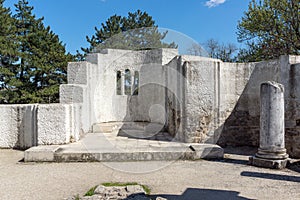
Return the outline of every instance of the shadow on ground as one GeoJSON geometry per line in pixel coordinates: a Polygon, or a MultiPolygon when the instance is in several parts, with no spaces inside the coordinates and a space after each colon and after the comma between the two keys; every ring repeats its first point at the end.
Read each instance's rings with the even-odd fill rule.
{"type": "Polygon", "coordinates": [[[245,172],[241,172],[241,176],[251,177],[258,178],[268,179],[275,180],[285,181],[296,182],[300,183],[300,178],[299,176],[295,176],[283,175],[267,173],[255,172],[243,171],[245,172]]]}
{"type": "Polygon", "coordinates": [[[229,146],[224,148],[224,158],[222,159],[216,159],[210,160],[208,161],[216,162],[229,163],[234,164],[245,165],[249,165],[249,157],[255,155],[256,151],[257,153],[257,148],[255,147],[244,146],[240,147],[235,147],[229,146]]]}
{"type": "Polygon", "coordinates": [[[244,146],[239,146],[241,147],[235,146],[229,146],[224,148],[224,153],[227,154],[232,154],[246,156],[253,156],[257,151],[258,147],[244,146]]]}
{"type": "Polygon", "coordinates": [[[291,163],[290,163],[287,168],[293,171],[300,173],[300,161],[297,162],[291,163]]]}
{"type": "MultiPolygon", "coordinates": [[[[249,198],[247,198],[239,196],[239,192],[233,191],[222,190],[206,189],[189,188],[181,195],[173,195],[163,194],[155,195],[151,195],[146,199],[156,199],[157,197],[161,197],[170,200],[200,200],[198,199],[205,200],[222,200],[226,199],[235,200],[249,200],[249,198]]],[[[127,198],[126,199],[128,200],[139,199],[134,197],[134,195],[127,198]]]]}

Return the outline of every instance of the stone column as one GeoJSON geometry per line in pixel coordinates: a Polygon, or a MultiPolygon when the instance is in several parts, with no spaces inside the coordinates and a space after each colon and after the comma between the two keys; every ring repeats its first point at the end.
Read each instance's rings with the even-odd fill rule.
{"type": "Polygon", "coordinates": [[[121,95],[124,95],[125,94],[124,90],[125,92],[125,73],[123,69],[121,72],[121,95]]]}
{"type": "Polygon", "coordinates": [[[260,91],[261,98],[260,125],[260,143],[258,151],[255,156],[250,159],[253,165],[260,166],[260,167],[277,168],[281,169],[285,167],[287,161],[288,155],[285,148],[285,142],[284,109],[284,88],[281,84],[274,82],[269,81],[261,84],[261,93],[260,91]]]}

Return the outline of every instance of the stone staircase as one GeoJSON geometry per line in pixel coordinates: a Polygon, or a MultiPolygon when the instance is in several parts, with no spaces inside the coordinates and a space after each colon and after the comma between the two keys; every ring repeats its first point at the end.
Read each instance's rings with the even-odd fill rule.
{"type": "Polygon", "coordinates": [[[158,123],[148,122],[109,122],[105,123],[98,123],[93,125],[92,128],[92,132],[95,133],[111,133],[115,135],[116,136],[132,138],[139,139],[155,140],[164,141],[174,141],[174,139],[169,133],[165,131],[164,125],[158,123]]]}

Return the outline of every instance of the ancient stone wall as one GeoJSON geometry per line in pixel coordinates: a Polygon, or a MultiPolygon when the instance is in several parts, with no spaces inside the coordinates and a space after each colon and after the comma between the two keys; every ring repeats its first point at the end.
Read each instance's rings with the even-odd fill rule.
{"type": "Polygon", "coordinates": [[[167,65],[167,67],[183,71],[183,83],[179,83],[175,81],[169,81],[169,87],[175,84],[182,88],[183,95],[180,102],[180,109],[174,109],[176,102],[169,94],[168,99],[168,104],[171,105],[168,110],[168,131],[178,131],[174,134],[180,135],[179,139],[184,142],[217,143],[223,146],[231,145],[236,146],[258,146],[259,140],[260,106],[260,83],[268,81],[275,81],[284,85],[285,89],[285,119],[286,147],[290,155],[294,157],[300,157],[300,135],[299,131],[300,124],[299,99],[300,91],[299,87],[300,79],[300,67],[299,63],[300,57],[294,56],[283,56],[277,60],[254,63],[224,63],[220,60],[203,58],[192,56],[179,56],[167,65]]]}
{"type": "Polygon", "coordinates": [[[12,148],[25,149],[33,146],[51,144],[63,144],[79,140],[80,135],[82,132],[80,121],[81,106],[78,104],[29,104],[25,105],[1,105],[0,110],[1,114],[0,119],[0,148],[12,148]]]}
{"type": "Polygon", "coordinates": [[[142,51],[135,51],[106,49],[100,53],[88,55],[86,62],[68,63],[68,83],[60,87],[60,104],[42,105],[16,105],[0,106],[0,110],[3,114],[0,118],[0,147],[12,148],[11,147],[25,148],[39,144],[60,144],[78,140],[81,133],[88,133],[94,123],[117,121],[138,121],[157,122],[164,125],[167,131],[178,140],[183,142],[210,143],[217,143],[223,146],[229,145],[240,146],[245,145],[258,146],[259,136],[260,102],[259,93],[260,83],[268,81],[275,81],[284,85],[285,89],[285,121],[286,147],[289,154],[293,157],[300,157],[300,56],[283,56],[277,60],[255,63],[225,63],[220,60],[195,56],[179,56],[176,49],[161,49],[142,51]],[[125,94],[125,70],[129,70],[131,74],[131,86],[133,86],[135,72],[139,72],[139,84],[138,95],[130,94],[125,94]],[[122,84],[121,93],[117,94],[117,79],[119,71],[122,84]]]}

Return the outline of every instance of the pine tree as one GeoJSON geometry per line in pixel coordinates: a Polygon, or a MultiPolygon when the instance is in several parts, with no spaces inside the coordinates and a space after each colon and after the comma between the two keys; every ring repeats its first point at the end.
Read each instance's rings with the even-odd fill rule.
{"type": "Polygon", "coordinates": [[[4,0],[0,0],[0,103],[8,103],[11,98],[15,95],[13,91],[18,82],[15,76],[16,70],[12,64],[18,60],[16,55],[17,51],[17,45],[15,32],[16,32],[15,26],[13,26],[14,20],[11,15],[10,9],[3,7],[4,0]]]}
{"type": "MultiPolygon", "coordinates": [[[[83,53],[97,52],[105,48],[128,49],[132,50],[136,50],[158,48],[177,48],[177,45],[174,43],[169,44],[161,42],[165,37],[168,32],[161,33],[159,32],[154,20],[145,12],[138,10],[134,13],[129,12],[127,17],[123,17],[116,15],[111,16],[106,22],[101,24],[101,28],[94,27],[96,32],[91,38],[87,36],[86,38],[90,45],[88,48],[82,48],[83,53]]],[[[82,55],[78,54],[78,60],[82,59],[82,55]]]]}
{"type": "Polygon", "coordinates": [[[35,15],[32,14],[33,7],[29,6],[27,0],[19,0],[18,4],[15,4],[16,9],[16,13],[14,16],[17,30],[16,32],[18,44],[18,56],[19,60],[15,64],[18,71],[15,75],[19,81],[19,84],[16,84],[14,92],[17,94],[14,98],[10,99],[10,102],[15,103],[43,103],[58,102],[59,96],[59,85],[66,82],[66,72],[67,62],[72,60],[73,58],[70,54],[66,54],[64,45],[62,44],[57,35],[52,32],[49,26],[45,27],[43,23],[43,18],[36,19],[35,15]]]}

